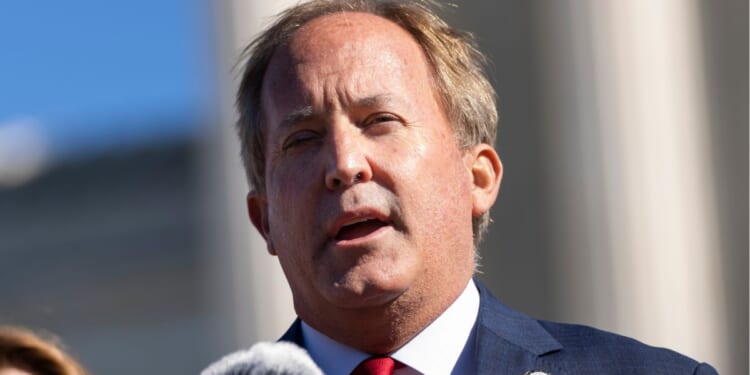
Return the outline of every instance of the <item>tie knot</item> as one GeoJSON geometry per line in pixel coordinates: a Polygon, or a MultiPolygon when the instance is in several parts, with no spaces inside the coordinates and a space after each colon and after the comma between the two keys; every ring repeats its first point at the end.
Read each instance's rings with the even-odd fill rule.
{"type": "Polygon", "coordinates": [[[380,356],[376,357],[371,357],[363,361],[352,371],[351,375],[392,375],[395,369],[403,366],[401,363],[396,361],[390,357],[384,356],[380,356]]]}

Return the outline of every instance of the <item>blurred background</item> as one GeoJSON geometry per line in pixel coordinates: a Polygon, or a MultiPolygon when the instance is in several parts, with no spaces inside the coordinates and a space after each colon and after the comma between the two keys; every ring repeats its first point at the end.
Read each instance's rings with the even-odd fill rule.
{"type": "MultiPolygon", "coordinates": [[[[45,3],[11,0],[0,5],[0,324],[17,324],[58,335],[93,374],[194,374],[225,353],[280,336],[294,317],[285,280],[246,218],[244,199],[247,189],[233,132],[233,93],[239,71],[233,67],[242,48],[288,1],[134,0],[114,3],[85,0],[45,3]]],[[[537,318],[588,324],[634,337],[649,344],[669,347],[715,365],[723,374],[748,374],[748,5],[747,1],[649,0],[618,1],[564,0],[468,2],[446,7],[442,13],[454,25],[472,31],[493,62],[489,71],[499,95],[500,124],[497,147],[506,168],[490,234],[482,247],[482,280],[506,303],[537,318]]]]}

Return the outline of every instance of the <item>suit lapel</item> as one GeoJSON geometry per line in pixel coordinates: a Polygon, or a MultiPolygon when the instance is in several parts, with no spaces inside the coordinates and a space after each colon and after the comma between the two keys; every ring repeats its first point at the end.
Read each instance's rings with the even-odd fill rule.
{"type": "Polygon", "coordinates": [[[298,317],[294,322],[281,338],[277,341],[283,341],[290,342],[294,343],[303,348],[305,348],[303,335],[302,334],[301,321],[298,317]]]}
{"type": "MultiPolygon", "coordinates": [[[[528,371],[540,370],[550,372],[551,369],[546,369],[540,361],[541,356],[562,349],[562,345],[556,340],[535,320],[530,318],[503,305],[477,280],[475,281],[480,294],[480,308],[477,320],[476,345],[476,366],[478,374],[501,374],[522,375],[528,371]]],[[[279,340],[293,342],[301,347],[305,348],[300,319],[296,320],[279,340]]]]}
{"type": "Polygon", "coordinates": [[[477,321],[477,336],[476,340],[477,356],[477,369],[479,374],[506,374],[521,375],[529,371],[548,371],[552,369],[545,369],[539,358],[544,355],[562,349],[562,345],[556,340],[535,320],[528,317],[505,306],[492,296],[490,292],[479,282],[475,280],[480,293],[480,309],[477,321]]]}

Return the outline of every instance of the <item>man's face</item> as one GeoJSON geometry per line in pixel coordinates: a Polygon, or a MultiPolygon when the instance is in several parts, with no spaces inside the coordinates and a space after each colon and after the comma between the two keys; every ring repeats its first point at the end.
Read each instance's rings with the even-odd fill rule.
{"type": "Polygon", "coordinates": [[[473,272],[472,215],[479,215],[474,198],[473,153],[459,150],[455,136],[432,88],[432,76],[423,52],[410,35],[390,21],[364,13],[341,13],[316,19],[299,29],[288,46],[276,52],[264,79],[262,101],[266,131],[266,178],[265,195],[251,195],[248,201],[252,220],[265,236],[270,253],[277,255],[292,289],[297,313],[310,324],[327,312],[376,307],[400,301],[405,304],[450,303],[465,286],[473,272]]]}

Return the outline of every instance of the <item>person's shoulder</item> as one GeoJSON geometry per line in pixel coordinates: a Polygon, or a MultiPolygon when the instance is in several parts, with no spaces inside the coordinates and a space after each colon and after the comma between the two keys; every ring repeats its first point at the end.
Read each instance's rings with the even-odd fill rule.
{"type": "Polygon", "coordinates": [[[565,361],[580,367],[579,373],[592,373],[600,370],[610,374],[632,374],[636,373],[661,374],[697,374],[704,375],[717,374],[716,369],[705,363],[700,363],[688,357],[668,349],[650,346],[631,338],[587,326],[545,321],[538,321],[563,347],[559,352],[549,354],[556,361],[565,361]]]}

